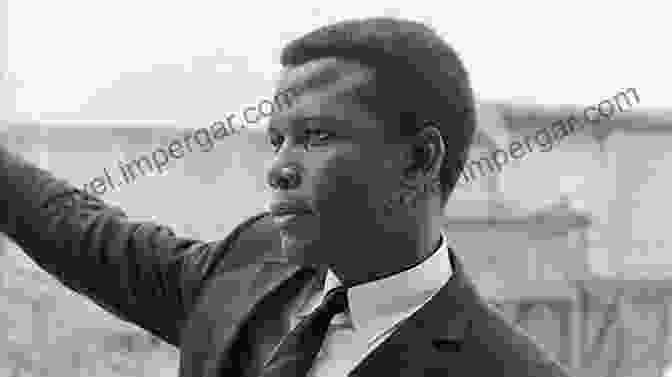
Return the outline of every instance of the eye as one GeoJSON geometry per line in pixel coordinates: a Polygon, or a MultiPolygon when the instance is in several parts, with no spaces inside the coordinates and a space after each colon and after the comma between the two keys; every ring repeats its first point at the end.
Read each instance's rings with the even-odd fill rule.
{"type": "Polygon", "coordinates": [[[333,133],[325,130],[319,129],[307,129],[305,132],[305,139],[304,144],[306,149],[310,146],[318,146],[325,145],[334,135],[333,133]]]}

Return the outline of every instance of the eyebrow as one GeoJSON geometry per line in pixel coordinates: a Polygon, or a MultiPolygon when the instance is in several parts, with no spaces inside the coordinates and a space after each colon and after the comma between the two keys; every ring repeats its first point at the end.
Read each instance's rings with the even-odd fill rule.
{"type": "MultiPolygon", "coordinates": [[[[293,127],[298,127],[305,126],[306,123],[313,120],[322,121],[326,122],[327,125],[334,125],[343,124],[345,121],[334,116],[324,115],[317,115],[315,116],[302,116],[291,120],[290,122],[293,127]]],[[[267,128],[267,134],[276,133],[280,133],[281,129],[277,127],[273,126],[272,120],[267,128]]]]}

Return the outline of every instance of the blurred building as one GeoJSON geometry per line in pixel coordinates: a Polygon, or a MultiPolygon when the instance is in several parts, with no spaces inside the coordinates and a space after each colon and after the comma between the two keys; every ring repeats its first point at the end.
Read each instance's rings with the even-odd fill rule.
{"type": "MultiPolygon", "coordinates": [[[[488,175],[460,187],[446,207],[445,232],[482,293],[505,317],[521,326],[579,376],[659,376],[672,355],[669,335],[672,258],[665,250],[670,232],[664,232],[665,180],[663,168],[669,162],[668,146],[672,121],[659,113],[619,113],[612,119],[564,139],[548,152],[537,151],[504,166],[500,173],[488,175]]],[[[26,369],[35,375],[129,376],[158,375],[175,376],[178,352],[134,326],[123,323],[76,294],[72,294],[39,269],[12,244],[5,242],[0,297],[6,310],[0,325],[7,330],[7,339],[0,339],[9,375],[26,369]]],[[[132,219],[156,221],[173,227],[178,234],[208,240],[220,239],[245,218],[264,209],[267,197],[264,169],[272,154],[263,133],[249,131],[217,141],[210,152],[195,150],[169,162],[166,173],[138,177],[134,182],[102,195],[103,200],[123,208],[132,219]]],[[[118,162],[136,159],[185,136],[190,131],[160,124],[135,127],[108,125],[61,125],[50,127],[31,124],[12,125],[1,136],[2,142],[53,173],[81,186],[108,170],[114,179],[119,179],[118,162]]],[[[479,108],[479,134],[471,152],[473,159],[565,116],[574,109],[483,104],[479,108]]]]}
{"type": "MultiPolygon", "coordinates": [[[[463,247],[465,260],[473,259],[472,272],[477,276],[482,290],[512,320],[522,326],[579,375],[594,376],[659,376],[672,355],[670,347],[670,297],[672,257],[665,251],[670,235],[665,230],[665,206],[669,179],[662,169],[672,161],[668,146],[672,135],[672,119],[668,113],[635,111],[617,114],[561,141],[548,152],[537,151],[505,166],[501,173],[489,176],[486,182],[463,188],[471,199],[478,196],[491,202],[477,222],[488,223],[487,241],[478,240],[484,233],[472,236],[470,242],[485,244],[480,247],[463,247]],[[521,220],[521,213],[528,213],[526,230],[549,228],[555,236],[539,237],[547,243],[539,248],[540,240],[515,243],[496,240],[491,234],[504,223],[521,220]],[[549,208],[554,213],[562,212],[565,225],[549,225],[549,208]],[[487,263],[486,254],[496,254],[502,263],[487,263]],[[478,249],[478,257],[466,255],[478,249]],[[557,278],[564,275],[565,283],[560,283],[557,278]],[[519,272],[505,275],[507,269],[519,272]],[[507,262],[519,267],[507,267],[507,262]]],[[[481,113],[491,112],[488,123],[482,127],[490,137],[490,146],[475,148],[476,155],[519,139],[573,113],[580,113],[582,109],[489,104],[481,113]]],[[[468,214],[465,203],[451,207],[464,209],[460,216],[468,214]]],[[[453,215],[449,204],[446,215],[450,219],[453,215]]]]}

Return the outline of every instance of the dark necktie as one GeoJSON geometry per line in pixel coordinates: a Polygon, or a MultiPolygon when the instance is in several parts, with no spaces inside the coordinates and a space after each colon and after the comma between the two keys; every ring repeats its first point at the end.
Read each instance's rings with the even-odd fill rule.
{"type": "Polygon", "coordinates": [[[265,365],[260,377],[305,377],[312,366],[314,359],[321,347],[332,319],[337,314],[345,311],[347,307],[347,287],[338,287],[329,291],[322,302],[309,316],[305,318],[284,338],[271,359],[265,365]]]}

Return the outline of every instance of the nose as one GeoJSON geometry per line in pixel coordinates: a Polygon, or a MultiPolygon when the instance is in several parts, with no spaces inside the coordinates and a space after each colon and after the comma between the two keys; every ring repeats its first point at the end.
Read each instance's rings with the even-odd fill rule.
{"type": "Polygon", "coordinates": [[[270,187],[276,190],[290,190],[295,189],[299,187],[301,183],[301,175],[299,170],[297,166],[291,165],[281,167],[277,168],[273,168],[269,173],[268,178],[268,183],[270,187]]]}

